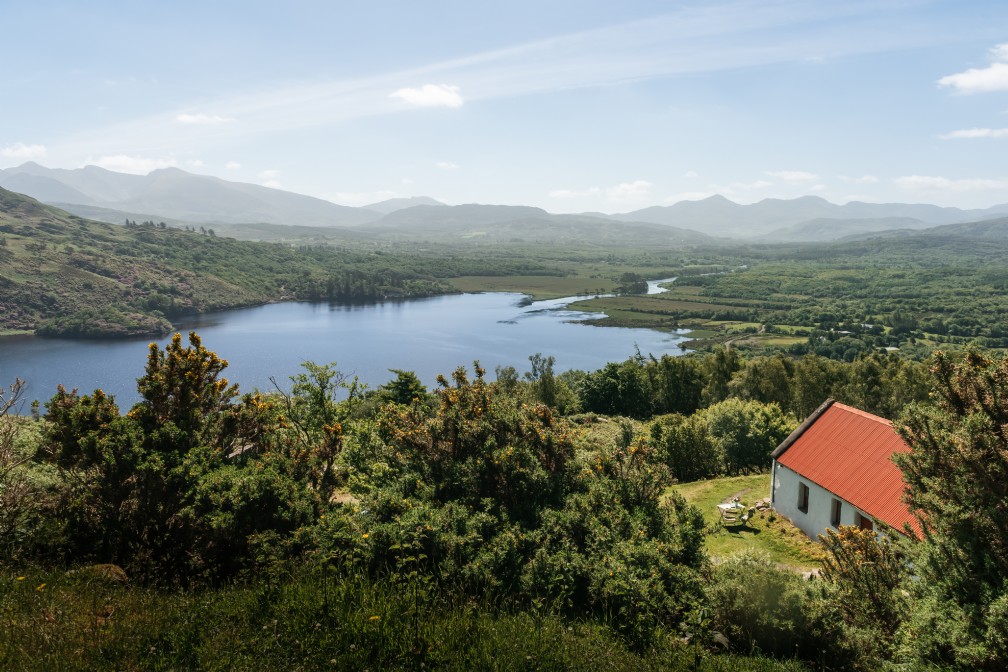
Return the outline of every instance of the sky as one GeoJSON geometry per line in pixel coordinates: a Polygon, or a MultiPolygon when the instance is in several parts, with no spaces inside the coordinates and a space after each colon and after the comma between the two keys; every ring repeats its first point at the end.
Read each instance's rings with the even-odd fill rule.
{"type": "Polygon", "coordinates": [[[720,194],[740,203],[816,194],[830,201],[921,202],[975,209],[1008,202],[1008,5],[1004,0],[716,0],[687,2],[630,0],[389,1],[223,0],[102,1],[3,0],[0,12],[4,48],[0,73],[0,169],[32,160],[52,168],[101,167],[140,175],[164,167],[276,187],[355,207],[395,197],[429,196],[446,203],[530,204],[554,212],[624,212],[720,194]]]}

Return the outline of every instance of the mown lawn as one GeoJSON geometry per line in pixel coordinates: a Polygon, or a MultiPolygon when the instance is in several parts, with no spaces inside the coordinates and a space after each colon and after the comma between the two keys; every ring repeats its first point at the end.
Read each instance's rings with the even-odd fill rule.
{"type": "Polygon", "coordinates": [[[808,538],[788,521],[770,510],[758,511],[756,517],[746,525],[721,526],[717,504],[737,496],[748,508],[770,495],[770,474],[756,474],[744,476],[727,477],[674,485],[669,491],[678,491],[687,501],[700,509],[712,531],[706,539],[706,550],[714,560],[742,551],[751,550],[767,554],[773,562],[802,571],[809,571],[820,567],[821,553],[819,545],[808,538]]]}

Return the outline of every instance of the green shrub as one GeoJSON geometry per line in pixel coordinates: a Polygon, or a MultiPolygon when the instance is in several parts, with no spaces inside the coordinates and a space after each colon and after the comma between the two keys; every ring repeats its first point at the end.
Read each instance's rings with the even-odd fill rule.
{"type": "Polygon", "coordinates": [[[387,406],[379,416],[377,433],[386,445],[377,446],[373,437],[350,449],[343,459],[361,464],[378,455],[386,467],[367,476],[355,493],[360,503],[335,510],[319,536],[323,555],[360,568],[379,576],[399,576],[406,565],[445,595],[477,597],[535,609],[602,618],[635,645],[644,646],[659,627],[674,627],[701,594],[703,517],[679,497],[661,498],[670,478],[646,441],[625,425],[620,440],[590,456],[575,457],[573,428],[543,404],[528,404],[504,388],[486,382],[479,366],[472,381],[462,368],[454,373],[452,384],[442,377],[433,415],[420,404],[387,406]]]}
{"type": "Polygon", "coordinates": [[[712,611],[712,627],[725,636],[737,651],[759,651],[777,656],[792,656],[808,648],[805,641],[809,601],[800,577],[792,571],[778,569],[767,557],[752,553],[742,553],[728,558],[714,567],[708,593],[712,611]]]}
{"type": "Polygon", "coordinates": [[[203,347],[197,334],[190,334],[190,347],[183,347],[178,333],[163,353],[152,343],[145,375],[137,383],[143,399],[124,417],[112,399],[99,390],[83,396],[60,387],[50,403],[44,442],[57,465],[65,471],[65,487],[52,515],[63,523],[63,551],[79,560],[115,563],[143,581],[183,584],[226,578],[254,564],[255,556],[277,553],[294,530],[316,519],[318,496],[297,479],[297,463],[275,446],[268,428],[279,423],[273,406],[254,394],[235,400],[238,390],[219,375],[228,364],[203,347]]]}

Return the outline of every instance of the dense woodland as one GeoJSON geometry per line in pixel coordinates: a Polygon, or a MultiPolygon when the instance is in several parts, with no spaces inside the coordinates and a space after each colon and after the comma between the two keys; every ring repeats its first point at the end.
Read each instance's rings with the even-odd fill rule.
{"type": "Polygon", "coordinates": [[[39,420],[23,417],[18,384],[5,390],[0,439],[0,537],[5,569],[0,577],[0,667],[7,669],[162,667],[474,667],[753,669],[1003,668],[1008,659],[1007,479],[1008,361],[977,352],[934,356],[927,365],[881,353],[846,364],[811,355],[742,357],[733,348],[677,358],[635,358],[594,371],[554,374],[549,356],[532,355],[529,371],[499,370],[493,382],[479,366],[460,367],[430,392],[407,370],[371,391],[330,365],[311,364],[272,394],[243,394],[224,377],[226,365],[193,334],[150,349],[145,374],[137,382],[142,400],[127,412],[102,392],[57,391],[39,420]],[[829,395],[892,417],[915,451],[901,462],[925,538],[877,537],[849,528],[825,538],[822,576],[814,581],[753,554],[712,560],[703,548],[709,530],[700,512],[667,487],[674,482],[767,469],[769,453],[813,406],[829,395]],[[591,432],[604,414],[630,416],[611,437],[591,432]]]}

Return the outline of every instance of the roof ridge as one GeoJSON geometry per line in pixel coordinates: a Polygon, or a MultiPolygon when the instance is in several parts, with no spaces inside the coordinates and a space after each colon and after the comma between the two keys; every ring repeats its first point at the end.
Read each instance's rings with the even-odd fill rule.
{"type": "Polygon", "coordinates": [[[892,421],[882,417],[857,408],[839,402],[835,402],[835,406],[841,409],[866,418],[891,426],[893,425],[892,421]]]}

